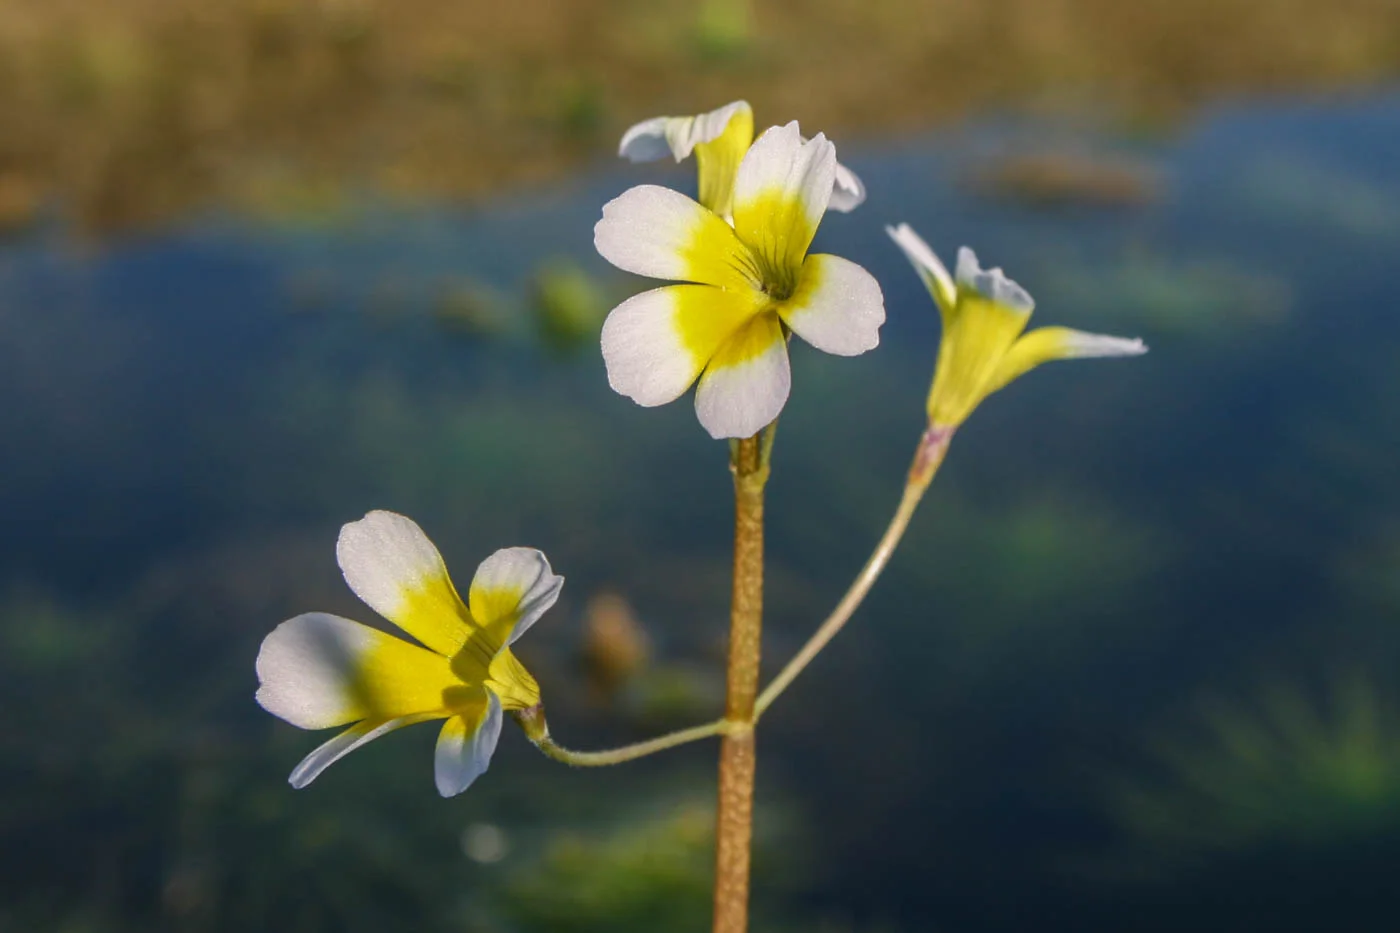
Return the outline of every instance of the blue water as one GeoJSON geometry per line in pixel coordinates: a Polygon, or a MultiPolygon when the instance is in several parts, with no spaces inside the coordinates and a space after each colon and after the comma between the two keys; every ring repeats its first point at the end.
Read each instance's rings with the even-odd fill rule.
{"type": "MultiPolygon", "coordinates": [[[[881,280],[890,313],[879,352],[849,361],[794,347],[794,394],[782,417],[769,503],[768,658],[774,670],[834,602],[884,526],[917,435],[938,332],[931,302],[881,227],[907,220],[946,257],[965,242],[1032,291],[1039,321],[1145,338],[1147,358],[1046,366],[988,401],[962,432],[903,549],[854,624],[764,721],[759,791],[780,837],[756,878],[759,906],[796,927],[870,930],[1389,929],[1400,853],[1400,366],[1400,328],[1391,276],[1400,243],[1400,106],[1387,96],[1350,101],[1245,103],[1205,114],[1172,142],[1121,141],[1012,120],[841,148],[872,193],[859,212],[826,218],[815,247],[860,261],[881,280]],[[1047,142],[1134,158],[1160,174],[1162,198],[1145,206],[1035,208],[967,184],[987,152],[1043,148],[1047,142]],[[1222,707],[1322,739],[1226,752],[1209,736],[1210,710],[1222,707]],[[1151,807],[1173,831],[1147,831],[1114,808],[1123,788],[1178,790],[1151,807]],[[1358,683],[1378,699],[1367,724],[1339,698],[1358,683]],[[1194,770],[1173,770],[1157,751],[1176,742],[1199,751],[1194,770]],[[1337,783],[1343,746],[1362,756],[1357,784],[1337,783]],[[1269,720],[1271,689],[1304,706],[1269,720]]],[[[3,922],[102,929],[267,929],[474,928],[471,910],[551,833],[604,829],[648,799],[657,820],[679,788],[704,801],[714,760],[708,745],[600,775],[543,763],[510,728],[492,771],[463,799],[442,803],[431,790],[429,737],[398,734],[352,756],[299,795],[282,780],[316,738],[272,721],[251,702],[256,644],[279,620],[314,607],[370,619],[339,582],[332,551],[338,525],[376,507],[414,515],[459,574],[500,545],[538,545],[568,578],[565,600],[519,647],[542,684],[556,734],[579,746],[625,739],[657,727],[631,707],[589,707],[576,658],[585,599],[605,587],[624,592],[648,627],[661,665],[683,665],[698,684],[692,719],[708,715],[722,642],[730,525],[725,447],[707,439],[686,402],[646,411],[609,392],[596,348],[542,343],[518,302],[542,260],[572,256],[618,297],[637,287],[591,255],[591,228],[605,200],[641,180],[686,186],[683,171],[605,166],[565,186],[472,209],[360,200],[335,217],[269,225],[217,214],[117,243],[74,245],[60,222],[0,245],[0,513],[0,615],[13,734],[0,742],[3,922]],[[506,295],[500,334],[463,333],[436,313],[463,286],[506,295]],[[491,870],[463,861],[461,828],[485,819],[524,841],[491,870]]]]}

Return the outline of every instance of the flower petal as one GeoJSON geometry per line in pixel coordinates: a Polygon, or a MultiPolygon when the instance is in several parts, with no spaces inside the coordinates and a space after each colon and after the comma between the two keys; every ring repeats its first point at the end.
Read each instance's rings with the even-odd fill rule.
{"type": "Polygon", "coordinates": [[[833,191],[827,209],[847,214],[866,201],[867,194],[864,184],[856,174],[838,161],[835,168],[833,191]]]}
{"type": "Polygon", "coordinates": [[[438,791],[444,798],[463,793],[488,767],[500,735],[503,719],[501,703],[491,691],[485,691],[485,701],[479,708],[448,719],[441,730],[435,749],[435,780],[438,791]]]}
{"type": "Polygon", "coordinates": [[[957,283],[972,290],[987,299],[1018,311],[1031,312],[1034,308],[1034,300],[1020,285],[1006,277],[1001,268],[982,269],[974,252],[965,246],[959,249],[956,276],[957,283]]]}
{"type": "MultiPolygon", "coordinates": [[[[867,196],[866,189],[860,178],[851,169],[836,161],[831,197],[827,209],[845,213],[849,213],[865,201],[867,196]]],[[[804,144],[808,142],[805,136],[800,138],[804,144]]]]}
{"type": "Polygon", "coordinates": [[[307,756],[294,768],[289,777],[289,783],[296,789],[304,788],[332,764],[352,751],[385,734],[408,725],[439,718],[445,714],[422,714],[383,721],[367,721],[358,723],[318,747],[307,756]]]}
{"type": "Polygon", "coordinates": [[[484,686],[498,697],[504,709],[509,710],[527,709],[539,703],[541,698],[537,682],[515,656],[511,648],[504,648],[490,662],[484,686]]]}
{"type": "Polygon", "coordinates": [[[446,658],[373,628],[327,613],[306,613],[282,623],[264,639],[255,664],[260,685],[255,698],[267,711],[303,729],[323,729],[363,719],[383,721],[413,714],[438,712],[446,707],[445,692],[460,685],[446,658]]]}
{"type": "MultiPolygon", "coordinates": [[[[654,161],[674,153],[667,130],[670,125],[683,118],[661,116],[648,119],[635,124],[626,130],[620,141],[618,155],[634,163],[654,161]]],[[[677,163],[683,159],[685,155],[675,155],[677,163]]]]}
{"type": "Polygon", "coordinates": [[[1147,348],[1141,339],[1132,339],[1088,333],[1063,327],[1043,327],[1026,333],[1015,342],[1003,358],[987,389],[988,394],[1001,388],[1038,365],[1053,360],[1079,358],[1132,356],[1146,354],[1147,348]]]}
{"type": "Polygon", "coordinates": [[[602,329],[601,341],[610,387],[646,408],[670,402],[684,394],[722,344],[761,306],[763,295],[750,287],[728,290],[702,285],[676,285],[644,292],[625,301],[610,313],[602,329]]]}
{"type": "Polygon", "coordinates": [[[767,283],[794,284],[802,261],[831,198],[835,177],[835,147],[821,134],[804,143],[796,121],[781,127],[770,128],[750,147],[741,164],[735,181],[733,218],[735,231],[760,261],[767,283]]]}
{"type": "Polygon", "coordinates": [[[745,103],[742,109],[734,113],[721,133],[695,147],[698,171],[698,187],[697,194],[699,202],[721,216],[726,218],[732,214],[735,180],[739,166],[753,140],[753,120],[751,111],[745,103]]]}
{"type": "Polygon", "coordinates": [[[619,155],[634,162],[651,161],[661,158],[670,152],[678,163],[686,158],[696,146],[714,140],[730,128],[732,119],[737,115],[746,115],[752,135],[752,112],[747,102],[740,100],[701,115],[682,117],[657,117],[636,124],[624,133],[619,148],[619,155]]]}
{"type": "Polygon", "coordinates": [[[498,650],[513,643],[527,630],[557,601],[564,578],[553,573],[546,557],[541,551],[532,548],[516,547],[498,550],[479,565],[469,590],[468,601],[472,618],[482,630],[473,637],[483,637],[498,650]]]}
{"type": "Polygon", "coordinates": [[[726,222],[711,211],[677,191],[653,185],[643,185],[632,188],[606,204],[595,228],[595,246],[602,257],[622,270],[649,277],[735,288],[749,286],[759,281],[753,259],[726,222]]]}
{"type": "Polygon", "coordinates": [[[464,644],[470,630],[465,608],[450,579],[439,552],[417,524],[403,515],[386,511],[371,511],[361,520],[343,525],[337,544],[337,558],[348,585],[366,604],[434,651],[449,658],[464,644]]]}
{"type": "Polygon", "coordinates": [[[778,306],[778,312],[784,322],[799,336],[820,350],[843,356],[854,356],[875,348],[879,342],[879,330],[885,319],[882,291],[874,277],[861,266],[843,258],[826,254],[812,254],[805,259],[797,290],[790,299],[778,306]]]}
{"type": "Polygon", "coordinates": [[[1031,312],[989,299],[965,289],[960,291],[954,313],[944,315],[944,326],[938,350],[934,379],[927,402],[927,409],[932,426],[954,428],[961,424],[992,390],[993,381],[1006,355],[1025,329],[1031,312]]]}
{"type": "Polygon", "coordinates": [[[762,313],[752,319],[730,338],[715,356],[700,380],[695,399],[696,412],[701,423],[714,438],[742,438],[754,435],[778,416],[789,394],[791,378],[786,343],[776,314],[762,313]]]}
{"type": "Polygon", "coordinates": [[[948,315],[955,309],[957,297],[957,286],[946,268],[927,244],[908,224],[901,223],[896,227],[886,227],[886,232],[902,250],[922,279],[944,316],[946,327],[948,315]]]}

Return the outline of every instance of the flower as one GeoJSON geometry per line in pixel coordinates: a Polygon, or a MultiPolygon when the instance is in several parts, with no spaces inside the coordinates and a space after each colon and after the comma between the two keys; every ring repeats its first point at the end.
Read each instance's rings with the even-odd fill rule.
{"type": "MultiPolygon", "coordinates": [[[[634,162],[653,161],[671,154],[678,164],[694,152],[697,160],[699,177],[698,202],[724,217],[732,215],[732,196],[737,168],[753,140],[753,114],[748,102],[736,101],[704,114],[681,117],[662,116],[639,122],[624,132],[618,154],[634,162]]],[[[852,211],[866,199],[866,190],[858,175],[837,162],[828,209],[844,213],[852,211]]]]}
{"type": "Polygon", "coordinates": [[[348,585],[366,604],[419,641],[422,647],[360,623],[325,613],[305,613],[282,623],[264,639],[255,664],[260,685],[255,698],[263,708],[303,730],[353,725],[313,751],[290,774],[291,785],[304,788],[333,762],[377,737],[412,723],[444,719],[435,752],[435,784],[444,797],[461,793],[487,769],[501,731],[503,710],[529,709],[541,701],[537,684],[508,648],[556,601],[563,582],[540,551],[527,548],[500,549],[479,565],[464,605],[449,577],[438,550],[414,521],[393,512],[375,511],[341,528],[336,556],[348,585]]]}
{"type": "Polygon", "coordinates": [[[786,337],[789,330],[824,352],[851,357],[877,347],[885,313],[879,284],[862,267],[838,256],[806,253],[831,196],[835,165],[834,146],[820,135],[804,143],[795,122],[766,131],[745,154],[735,174],[732,227],[719,214],[670,189],[649,185],[634,187],[607,204],[594,232],[598,252],[615,266],[640,275],[686,283],[654,289],[628,299],[610,313],[602,330],[602,350],[612,388],[644,406],[657,406],[679,398],[699,378],[695,404],[700,422],[714,438],[751,436],[776,418],[789,395],[790,375],[786,337]]]}
{"type": "Polygon", "coordinates": [[[885,229],[917,270],[940,309],[943,327],[934,380],[926,405],[933,429],[956,429],[987,396],[1044,362],[1060,359],[1141,355],[1148,350],[1142,341],[1082,332],[1062,327],[1043,327],[1023,333],[1035,304],[1029,294],[997,268],[983,270],[971,248],[960,248],[955,281],[927,244],[906,224],[885,229]]]}

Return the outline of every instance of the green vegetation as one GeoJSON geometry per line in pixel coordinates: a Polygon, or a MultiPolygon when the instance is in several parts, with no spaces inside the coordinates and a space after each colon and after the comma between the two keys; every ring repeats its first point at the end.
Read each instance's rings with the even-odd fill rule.
{"type": "Polygon", "coordinates": [[[1159,742],[1153,754],[1161,773],[1157,779],[1120,782],[1112,796],[1112,810],[1118,822],[1157,858],[1172,862],[1272,846],[1308,849],[1391,838],[1400,827],[1400,707],[1367,677],[1354,675],[1337,681],[1319,702],[1302,688],[1285,685],[1269,687],[1249,704],[1215,700],[1205,703],[1196,736],[1159,742]]]}

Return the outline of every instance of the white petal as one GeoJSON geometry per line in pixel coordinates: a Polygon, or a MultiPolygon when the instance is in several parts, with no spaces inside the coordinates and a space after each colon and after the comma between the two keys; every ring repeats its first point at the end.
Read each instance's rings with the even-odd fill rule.
{"type": "Polygon", "coordinates": [[[746,101],[736,101],[699,116],[675,117],[656,117],[637,124],[627,130],[620,143],[619,155],[635,162],[656,160],[669,153],[679,162],[688,157],[696,146],[713,140],[722,134],[735,114],[750,108],[746,101]]]}
{"type": "MultiPolygon", "coordinates": [[[[866,189],[860,178],[851,169],[836,161],[831,197],[827,209],[845,213],[849,213],[864,202],[867,196],[866,189]]],[[[800,138],[805,145],[808,141],[805,136],[800,138]]]]}
{"type": "Polygon", "coordinates": [[[706,360],[698,360],[684,346],[677,318],[680,303],[674,293],[677,288],[709,288],[709,286],[667,286],[641,293],[626,300],[609,314],[602,328],[601,343],[609,384],[613,390],[646,407],[662,405],[678,399],[697,378],[706,360]]]}
{"type": "Polygon", "coordinates": [[[695,399],[697,415],[703,427],[716,439],[750,437],[777,418],[789,395],[791,378],[786,342],[783,338],[775,316],[764,314],[748,324],[730,340],[701,377],[695,399]]]}
{"type": "Polygon", "coordinates": [[[1006,276],[1000,268],[982,270],[975,253],[965,245],[959,249],[956,275],[957,283],[971,288],[983,296],[999,304],[1005,305],[1015,310],[1028,312],[1034,310],[1034,301],[1024,289],[1006,276]]]}
{"type": "Polygon", "coordinates": [[[885,319],[882,291],[874,277],[858,264],[834,255],[812,254],[805,261],[797,291],[790,300],[779,306],[779,315],[797,335],[824,352],[845,356],[858,355],[879,346],[879,330],[885,319]]]}
{"type": "Polygon", "coordinates": [[[747,281],[740,268],[751,260],[729,225],[711,211],[677,191],[654,185],[641,185],[628,190],[604,206],[602,217],[595,226],[595,246],[604,259],[625,271],[654,278],[735,287],[747,281]]]}
{"type": "Polygon", "coordinates": [[[385,720],[442,708],[444,692],[458,683],[446,658],[406,641],[351,620],[324,613],[306,613],[282,623],[263,640],[255,665],[260,685],[255,700],[269,712],[303,729],[323,729],[363,719],[385,720]]]}
{"type": "MultiPolygon", "coordinates": [[[[836,161],[832,192],[827,209],[845,213],[852,211],[866,200],[867,194],[863,182],[853,171],[836,161]]],[[[802,143],[806,144],[809,140],[804,136],[800,136],[802,143]]]]}
{"type": "Polygon", "coordinates": [[[474,621],[484,627],[508,620],[512,626],[504,645],[511,645],[540,618],[558,599],[565,578],[553,573],[546,557],[541,551],[532,548],[517,547],[498,550],[479,565],[469,590],[469,605],[474,621]]]}
{"type": "Polygon", "coordinates": [[[828,209],[847,214],[865,202],[867,196],[866,189],[860,178],[850,169],[838,162],[835,168],[834,185],[828,209]]]}
{"type": "Polygon", "coordinates": [[[487,770],[499,738],[503,721],[502,707],[498,698],[488,689],[487,700],[481,718],[469,724],[463,716],[454,716],[443,725],[435,750],[435,780],[438,791],[445,798],[462,793],[482,774],[487,770]]]}
{"type": "Polygon", "coordinates": [[[308,785],[329,766],[354,750],[381,736],[405,726],[442,717],[439,715],[421,715],[403,717],[387,721],[358,723],[318,747],[295,767],[289,777],[289,783],[295,788],[300,789],[308,785]]]}
{"type": "Polygon", "coordinates": [[[1086,358],[1132,356],[1144,354],[1149,350],[1141,338],[1125,338],[1079,331],[1071,331],[1065,336],[1064,349],[1064,358],[1086,358]]]}
{"type": "Polygon", "coordinates": [[[785,125],[770,127],[752,145],[745,156],[736,179],[735,203],[751,201],[773,191],[801,195],[804,202],[810,204],[810,215],[815,223],[825,211],[835,183],[835,147],[820,133],[810,140],[803,139],[796,120],[785,125]]]}
{"type": "MultiPolygon", "coordinates": [[[[668,123],[674,119],[662,116],[653,118],[637,123],[625,132],[620,142],[618,156],[626,158],[635,163],[657,160],[672,153],[666,131],[668,123]]],[[[676,157],[679,162],[681,157],[676,157]]]]}
{"type": "Polygon", "coordinates": [[[707,362],[731,334],[751,315],[759,295],[751,289],[724,290],[705,285],[676,285],[645,292],[628,299],[610,313],[602,328],[601,345],[611,388],[646,408],[664,404],[681,396],[697,378],[707,362]]]}
{"type": "Polygon", "coordinates": [[[901,249],[919,274],[941,308],[946,311],[952,309],[956,302],[956,284],[941,261],[922,238],[907,224],[902,223],[895,227],[886,226],[886,232],[901,249]]]}
{"type": "Polygon", "coordinates": [[[358,623],[325,613],[306,613],[282,623],[263,640],[255,664],[259,685],[255,700],[267,711],[302,729],[321,729],[345,724],[361,717],[363,704],[354,696],[353,672],[382,634],[358,623]]]}
{"type": "Polygon", "coordinates": [[[804,144],[796,121],[781,127],[770,128],[750,147],[739,168],[735,181],[734,204],[734,228],[742,241],[773,264],[799,265],[830,201],[835,180],[835,147],[820,134],[804,144]]]}
{"type": "Polygon", "coordinates": [[[337,558],[348,586],[371,608],[441,655],[452,656],[465,641],[469,631],[461,603],[438,551],[419,526],[404,515],[378,510],[369,512],[363,519],[343,525],[337,544],[337,558]]]}

